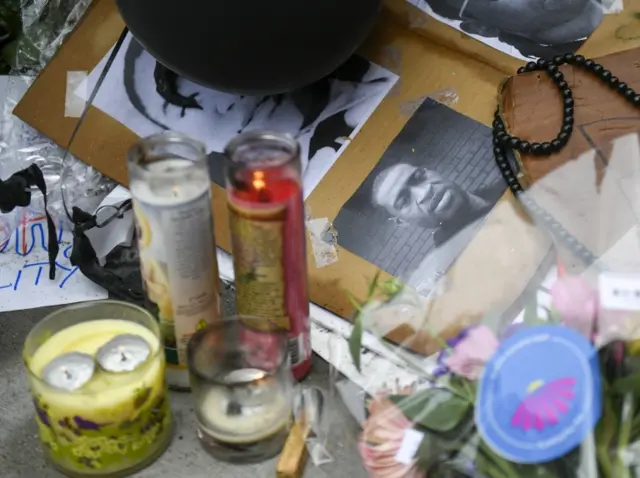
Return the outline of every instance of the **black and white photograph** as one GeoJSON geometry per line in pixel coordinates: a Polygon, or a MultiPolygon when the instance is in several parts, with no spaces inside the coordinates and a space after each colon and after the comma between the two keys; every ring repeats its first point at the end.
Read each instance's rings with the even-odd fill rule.
{"type": "MultiPolygon", "coordinates": [[[[229,94],[204,87],[179,76],[161,65],[129,34],[117,55],[94,101],[93,105],[118,121],[142,137],[166,130],[180,131],[205,143],[210,159],[212,179],[223,186],[223,157],[221,153],[232,138],[244,131],[264,129],[290,133],[301,143],[305,198],[310,194],[397,81],[397,75],[359,56],[355,55],[329,76],[311,85],[289,93],[267,96],[250,96],[229,94]]],[[[109,52],[89,75],[86,83],[75,94],[83,96],[92,90],[107,61],[109,52]]]]}
{"type": "Polygon", "coordinates": [[[592,33],[603,19],[609,0],[407,0],[429,15],[492,47],[521,59],[549,58],[557,55],[576,51],[592,33]]]}
{"type": "Polygon", "coordinates": [[[494,161],[491,129],[428,98],[421,105],[383,155],[372,171],[342,208],[334,221],[340,246],[356,254],[417,289],[419,293],[426,296],[471,240],[484,219],[506,190],[506,185],[494,161]]]}

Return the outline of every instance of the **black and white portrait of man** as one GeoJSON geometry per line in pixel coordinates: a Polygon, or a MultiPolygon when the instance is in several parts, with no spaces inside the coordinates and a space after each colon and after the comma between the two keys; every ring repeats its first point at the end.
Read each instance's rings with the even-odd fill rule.
{"type": "Polygon", "coordinates": [[[407,0],[429,14],[489,45],[518,57],[531,58],[549,58],[559,54],[576,51],[599,25],[604,17],[604,8],[601,0],[407,0]]]}
{"type": "Polygon", "coordinates": [[[443,105],[427,99],[386,151],[377,165],[339,212],[333,224],[339,232],[340,245],[417,288],[419,292],[427,294],[441,275],[446,271],[472,238],[483,220],[507,188],[494,163],[490,128],[462,115],[443,105]]]}
{"type": "MultiPolygon", "coordinates": [[[[342,151],[397,81],[395,74],[356,55],[330,75],[313,84],[286,94],[267,96],[235,95],[209,89],[181,77],[163,67],[129,34],[108,73],[94,102],[95,106],[142,137],[167,129],[182,132],[205,143],[209,156],[213,181],[223,185],[223,158],[221,153],[228,142],[239,133],[250,130],[265,129],[293,134],[301,144],[305,192],[307,196],[330,168],[342,151]]],[[[90,74],[83,91],[91,91],[107,61],[108,53],[90,74]]]]}

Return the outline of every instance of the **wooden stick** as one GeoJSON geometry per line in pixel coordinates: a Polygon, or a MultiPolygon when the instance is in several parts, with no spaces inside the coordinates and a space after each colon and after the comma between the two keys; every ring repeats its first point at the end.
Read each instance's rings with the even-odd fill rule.
{"type": "Polygon", "coordinates": [[[276,468],[276,478],[302,478],[308,455],[306,444],[306,440],[310,428],[303,423],[296,421],[292,427],[284,446],[276,468]]]}

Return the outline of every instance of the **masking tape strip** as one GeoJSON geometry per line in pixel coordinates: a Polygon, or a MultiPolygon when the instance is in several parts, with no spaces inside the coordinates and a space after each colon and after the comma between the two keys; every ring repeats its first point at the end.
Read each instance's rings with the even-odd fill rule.
{"type": "Polygon", "coordinates": [[[87,89],[88,85],[87,79],[88,75],[88,71],[67,71],[66,91],[65,102],[65,108],[64,117],[79,118],[84,110],[88,93],[87,89]]]}
{"type": "Polygon", "coordinates": [[[401,103],[399,107],[401,114],[407,117],[411,117],[419,108],[426,99],[428,98],[446,106],[450,106],[454,105],[459,101],[459,97],[457,91],[454,87],[448,87],[431,93],[425,96],[421,96],[416,98],[410,99],[401,103]]]}
{"type": "Polygon", "coordinates": [[[624,7],[623,0],[608,0],[603,2],[603,6],[604,14],[618,14],[624,12],[624,7]]]}
{"type": "Polygon", "coordinates": [[[318,268],[324,267],[338,261],[337,239],[338,235],[328,218],[319,218],[317,219],[310,219],[306,221],[307,229],[309,233],[311,244],[317,269],[318,268]]]}

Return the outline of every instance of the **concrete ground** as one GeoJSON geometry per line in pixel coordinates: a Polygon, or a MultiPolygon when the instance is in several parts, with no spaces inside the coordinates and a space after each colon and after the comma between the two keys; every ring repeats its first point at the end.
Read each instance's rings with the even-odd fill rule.
{"type": "MultiPolygon", "coordinates": [[[[0,478],[58,478],[62,476],[46,463],[40,447],[21,355],[22,344],[31,327],[54,308],[45,308],[0,314],[0,478]]],[[[169,449],[155,464],[134,476],[141,478],[215,478],[271,478],[275,476],[276,459],[261,464],[240,466],[223,463],[213,459],[202,450],[195,436],[195,419],[192,409],[190,393],[171,392],[171,398],[176,424],[175,436],[169,449]]],[[[332,429],[328,442],[328,450],[334,457],[334,462],[320,468],[308,464],[303,478],[366,478],[367,474],[362,467],[356,448],[358,425],[338,398],[332,399],[329,395],[329,403],[325,412],[332,429]]],[[[329,365],[316,355],[312,372],[308,382],[328,392],[329,388],[329,365]]],[[[225,301],[227,310],[232,306],[228,294],[225,301]]]]}

